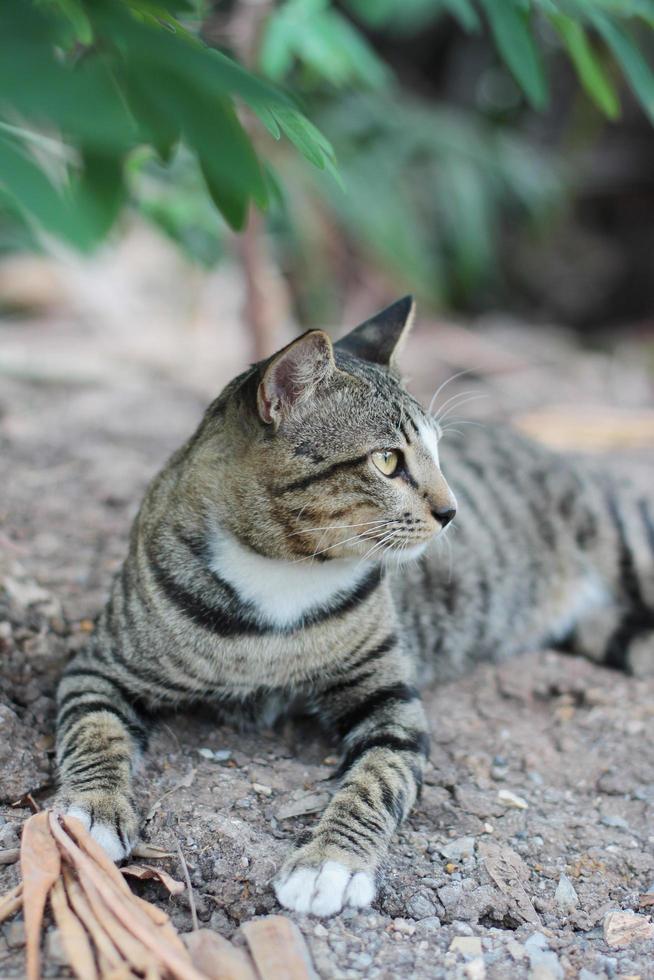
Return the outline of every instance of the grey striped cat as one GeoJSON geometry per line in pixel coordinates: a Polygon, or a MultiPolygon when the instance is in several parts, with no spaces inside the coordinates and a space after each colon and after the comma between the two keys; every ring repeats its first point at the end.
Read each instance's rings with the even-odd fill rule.
{"type": "Polygon", "coordinates": [[[414,305],[407,297],[333,344],[325,333],[314,329],[233,380],[208,409],[198,429],[151,483],[132,529],[129,552],[88,646],[67,665],[58,690],[57,753],[60,778],[58,805],[80,817],[114,860],[127,856],[137,836],[138,818],[130,779],[136,759],[146,745],[149,719],[156,708],[214,701],[231,717],[269,724],[300,704],[341,741],[340,785],[305,844],[291,853],[273,885],[284,907],[321,916],[368,905],[375,897],[376,877],[393,834],[418,795],[430,743],[418,686],[459,674],[477,662],[557,642],[625,671],[640,666],[654,622],[654,526],[651,500],[543,449],[508,430],[489,427],[442,438],[439,423],[402,387],[395,358],[410,325],[414,305]],[[452,557],[442,546],[456,512],[452,557]]]}

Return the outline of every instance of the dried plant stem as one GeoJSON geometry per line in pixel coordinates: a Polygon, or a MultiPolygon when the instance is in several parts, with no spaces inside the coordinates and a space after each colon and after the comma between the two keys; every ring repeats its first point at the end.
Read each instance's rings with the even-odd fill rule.
{"type": "Polygon", "coordinates": [[[177,842],[177,849],[180,861],[182,866],[187,887],[189,904],[194,931],[198,931],[199,927],[196,909],[194,895],[187,864],[179,842],[177,842]]]}
{"type": "Polygon", "coordinates": [[[52,888],[50,899],[53,914],[60,933],[62,943],[68,961],[79,980],[98,980],[98,973],[91,943],[87,933],[79,919],[68,903],[66,891],[63,881],[60,877],[52,888]]]}

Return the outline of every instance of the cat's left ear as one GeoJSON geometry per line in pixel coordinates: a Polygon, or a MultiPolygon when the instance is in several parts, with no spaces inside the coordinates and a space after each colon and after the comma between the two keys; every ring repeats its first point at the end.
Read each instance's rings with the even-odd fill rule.
{"type": "Polygon", "coordinates": [[[274,355],[265,368],[257,393],[257,404],[260,417],[266,423],[278,427],[284,418],[307,402],[333,375],[335,367],[332,343],[327,334],[320,330],[313,330],[305,333],[274,355]]]}
{"type": "Polygon", "coordinates": [[[405,296],[355,328],[336,343],[335,348],[367,361],[392,368],[396,368],[396,359],[411,328],[415,311],[415,303],[412,296],[405,296]]]}

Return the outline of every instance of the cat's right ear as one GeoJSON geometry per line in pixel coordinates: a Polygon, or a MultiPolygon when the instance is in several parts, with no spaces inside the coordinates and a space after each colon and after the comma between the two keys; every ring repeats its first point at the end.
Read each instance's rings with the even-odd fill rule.
{"type": "Polygon", "coordinates": [[[293,341],[272,358],[265,369],[257,391],[257,408],[262,421],[277,428],[284,418],[311,398],[320,387],[328,381],[335,369],[333,349],[330,338],[321,330],[312,330],[293,341]]]}

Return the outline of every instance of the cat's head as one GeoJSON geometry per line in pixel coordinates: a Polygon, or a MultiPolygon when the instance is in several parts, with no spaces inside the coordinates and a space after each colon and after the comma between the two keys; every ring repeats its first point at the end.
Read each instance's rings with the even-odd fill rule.
{"type": "Polygon", "coordinates": [[[231,385],[215,405],[221,406],[221,441],[230,447],[222,460],[220,519],[242,542],[269,557],[314,561],[415,557],[453,518],[457,504],[440,470],[438,452],[439,430],[433,419],[403,387],[396,369],[396,356],[410,328],[415,305],[409,296],[365,322],[334,344],[322,330],[310,330],[231,385]]]}

